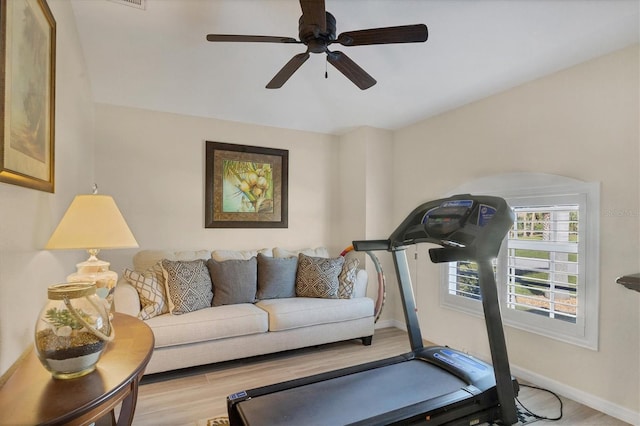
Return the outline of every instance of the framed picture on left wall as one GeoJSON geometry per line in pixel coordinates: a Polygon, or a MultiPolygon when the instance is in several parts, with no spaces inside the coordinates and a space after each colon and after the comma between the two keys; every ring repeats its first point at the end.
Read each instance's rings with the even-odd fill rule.
{"type": "Polygon", "coordinates": [[[56,23],[46,0],[2,0],[0,5],[0,80],[2,85],[0,89],[0,181],[47,192],[54,192],[54,168],[55,67],[56,49],[56,23]]]}

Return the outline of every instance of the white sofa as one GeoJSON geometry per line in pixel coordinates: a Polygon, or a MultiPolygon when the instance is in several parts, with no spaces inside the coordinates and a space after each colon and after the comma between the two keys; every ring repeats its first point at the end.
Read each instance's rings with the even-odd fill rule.
{"type": "MultiPolygon", "coordinates": [[[[287,297],[258,300],[254,303],[243,303],[209,307],[178,315],[167,313],[144,320],[153,330],[155,338],[155,348],[145,374],[149,374],[248,357],[351,339],[362,339],[363,344],[369,345],[374,331],[374,301],[366,296],[367,274],[365,270],[358,268],[352,298],[287,297]]],[[[197,259],[246,259],[256,255],[259,251],[184,251],[180,252],[149,250],[142,250],[133,257],[133,264],[135,271],[147,271],[163,259],[186,261],[197,259]]],[[[117,312],[138,316],[142,308],[138,291],[122,276],[114,291],[114,307],[117,312]]],[[[277,249],[262,251],[268,255],[281,258],[283,254],[295,256],[298,252],[282,251],[277,249]]],[[[329,257],[325,249],[314,249],[309,252],[320,257],[329,257]]]]}

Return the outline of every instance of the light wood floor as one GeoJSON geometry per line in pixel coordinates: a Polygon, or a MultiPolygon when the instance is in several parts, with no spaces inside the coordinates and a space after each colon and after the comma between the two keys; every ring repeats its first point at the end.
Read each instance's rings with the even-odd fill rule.
{"type": "MultiPolygon", "coordinates": [[[[409,343],[405,332],[394,328],[377,329],[371,346],[365,347],[357,340],[326,345],[278,354],[219,364],[189,370],[188,373],[147,376],[140,387],[134,425],[192,425],[206,425],[206,419],[226,414],[226,397],[235,392],[332,370],[398,355],[409,351],[409,343]]],[[[540,422],[533,424],[584,425],[602,425],[619,426],[628,424],[576,403],[563,398],[564,408],[562,421],[554,422],[540,422]]],[[[522,388],[518,399],[534,413],[549,417],[556,417],[559,412],[559,403],[551,394],[527,388],[522,388]]]]}

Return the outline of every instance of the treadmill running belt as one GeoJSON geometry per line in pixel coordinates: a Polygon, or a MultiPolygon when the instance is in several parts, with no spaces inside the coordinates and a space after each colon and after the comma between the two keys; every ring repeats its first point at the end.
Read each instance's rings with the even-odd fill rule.
{"type": "Polygon", "coordinates": [[[467,383],[437,367],[420,360],[412,360],[363,371],[333,379],[318,382],[256,397],[238,403],[237,409],[245,424],[258,425],[342,425],[360,421],[458,391],[466,387],[467,383]]]}

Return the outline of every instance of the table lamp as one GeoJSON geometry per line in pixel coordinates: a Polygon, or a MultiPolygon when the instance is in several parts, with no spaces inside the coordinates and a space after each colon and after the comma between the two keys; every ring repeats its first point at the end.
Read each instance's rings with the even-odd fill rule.
{"type": "Polygon", "coordinates": [[[70,282],[90,282],[96,284],[97,294],[106,300],[110,308],[111,293],[117,282],[118,276],[116,272],[108,270],[110,263],[96,258],[101,249],[132,248],[138,247],[136,240],[126,223],[114,200],[111,196],[97,194],[95,185],[94,193],[76,196],[48,241],[45,249],[86,249],[90,255],[86,261],[76,264],[77,271],[66,278],[70,282]]]}

